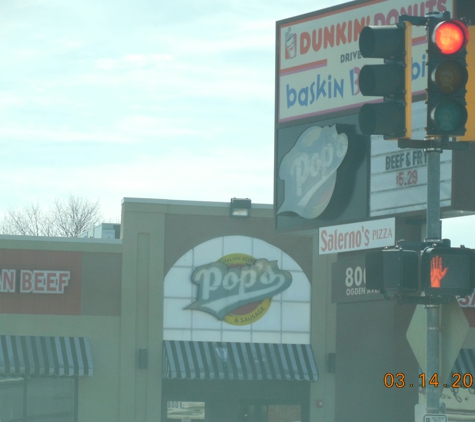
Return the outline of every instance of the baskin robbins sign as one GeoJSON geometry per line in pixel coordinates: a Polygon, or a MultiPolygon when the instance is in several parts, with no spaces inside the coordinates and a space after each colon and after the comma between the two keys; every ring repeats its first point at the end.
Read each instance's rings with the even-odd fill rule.
{"type": "Polygon", "coordinates": [[[308,343],[310,338],[310,282],[298,263],[282,250],[260,239],[243,236],[225,236],[207,241],[195,247],[180,258],[166,275],[164,287],[164,339],[174,340],[231,341],[240,341],[244,342],[261,341],[253,337],[257,335],[269,342],[282,343],[308,343]]]}

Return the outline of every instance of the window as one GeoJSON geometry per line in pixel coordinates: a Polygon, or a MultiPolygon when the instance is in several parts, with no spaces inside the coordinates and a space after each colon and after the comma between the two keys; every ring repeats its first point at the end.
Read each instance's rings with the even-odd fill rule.
{"type": "Polygon", "coordinates": [[[205,402],[175,401],[167,401],[167,420],[177,420],[181,421],[186,420],[205,420],[205,402]]]}
{"type": "Polygon", "coordinates": [[[301,411],[301,405],[297,404],[284,404],[280,405],[267,403],[250,403],[246,401],[241,401],[239,408],[240,409],[238,419],[239,422],[299,422],[302,420],[301,411]]]}
{"type": "Polygon", "coordinates": [[[0,422],[30,422],[28,421],[48,422],[53,420],[56,422],[76,422],[76,402],[77,380],[71,377],[57,378],[50,377],[10,378],[1,377],[0,380],[0,422]]]}

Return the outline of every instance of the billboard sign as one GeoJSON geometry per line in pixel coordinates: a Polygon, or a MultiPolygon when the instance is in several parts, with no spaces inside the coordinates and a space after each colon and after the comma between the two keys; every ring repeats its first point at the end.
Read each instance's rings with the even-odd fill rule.
{"type": "MultiPolygon", "coordinates": [[[[361,67],[373,61],[362,58],[358,43],[360,31],[367,25],[389,25],[397,23],[400,15],[423,16],[427,13],[436,12],[452,11],[452,0],[431,0],[427,1],[411,0],[371,0],[367,1],[356,1],[335,7],[277,22],[277,67],[276,100],[277,104],[276,123],[279,124],[310,117],[322,118],[334,114],[351,114],[369,99],[362,96],[358,84],[358,78],[361,67]]],[[[412,65],[413,85],[413,95],[422,94],[426,87],[426,35],[424,27],[413,27],[413,61],[412,65]]],[[[382,63],[381,59],[376,59],[373,63],[382,63]]]]}

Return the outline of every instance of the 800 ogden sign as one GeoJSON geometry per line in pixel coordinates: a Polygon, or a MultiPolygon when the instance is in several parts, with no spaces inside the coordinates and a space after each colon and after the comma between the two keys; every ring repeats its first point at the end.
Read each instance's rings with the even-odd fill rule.
{"type": "Polygon", "coordinates": [[[370,290],[366,288],[365,253],[359,253],[349,257],[345,256],[339,257],[337,262],[333,264],[332,271],[332,303],[338,303],[363,300],[378,299],[382,298],[378,290],[370,290]]]}

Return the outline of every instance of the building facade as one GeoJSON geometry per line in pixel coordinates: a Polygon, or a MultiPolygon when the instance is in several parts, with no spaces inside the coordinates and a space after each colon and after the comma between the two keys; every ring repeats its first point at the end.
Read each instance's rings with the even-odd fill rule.
{"type": "MultiPolygon", "coordinates": [[[[405,373],[407,380],[417,380],[420,369],[406,337],[415,306],[402,306],[348,285],[345,265],[362,261],[359,253],[319,255],[317,235],[276,232],[272,206],[252,204],[250,218],[231,218],[229,203],[190,202],[124,198],[120,239],[79,238],[75,239],[0,236],[0,421],[118,422],[166,421],[249,422],[379,421],[382,415],[391,422],[413,419],[415,405],[425,397],[418,387],[394,388],[385,387],[385,374],[405,373]]],[[[453,414],[472,415],[475,408],[470,389],[456,390],[450,387],[443,392],[447,406],[453,414]]],[[[473,366],[473,328],[469,328],[453,372],[471,373],[473,366]]],[[[471,326],[473,298],[461,298],[460,303],[471,326]]],[[[401,231],[396,237],[407,237],[411,233],[401,231]]]]}
{"type": "Polygon", "coordinates": [[[0,420],[91,421],[223,420],[256,421],[265,417],[272,421],[310,420],[309,404],[313,386],[319,377],[311,332],[312,239],[275,232],[271,206],[253,205],[250,218],[231,218],[229,204],[124,199],[120,239],[98,239],[94,238],[62,239],[2,236],[0,240],[1,283],[0,288],[1,351],[0,364],[0,420]]]}

